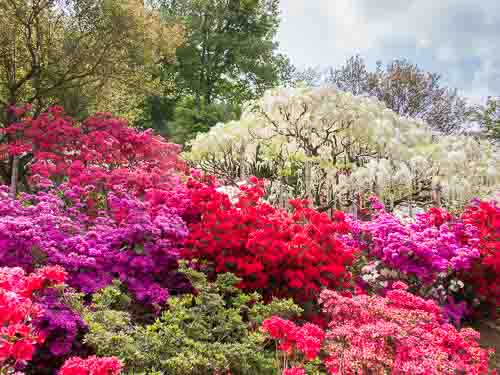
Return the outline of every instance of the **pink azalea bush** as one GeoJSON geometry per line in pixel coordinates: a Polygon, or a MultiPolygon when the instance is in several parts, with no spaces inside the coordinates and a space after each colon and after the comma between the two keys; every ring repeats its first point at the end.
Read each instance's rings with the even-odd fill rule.
{"type": "Polygon", "coordinates": [[[362,295],[349,298],[332,291],[323,291],[321,298],[321,302],[330,319],[329,327],[326,336],[325,348],[328,353],[325,363],[330,374],[362,374],[387,372],[397,374],[490,374],[489,361],[492,351],[479,348],[479,335],[476,331],[466,328],[458,331],[447,322],[440,309],[433,300],[425,300],[408,292],[405,284],[399,282],[394,285],[396,289],[389,291],[385,297],[362,295]]]}
{"type": "Polygon", "coordinates": [[[319,355],[328,374],[358,375],[379,374],[479,374],[496,374],[489,367],[489,362],[492,351],[479,348],[479,335],[476,331],[466,328],[459,331],[447,321],[438,305],[433,300],[425,300],[408,292],[405,284],[398,281],[385,297],[362,295],[351,297],[343,296],[337,292],[328,290],[322,292],[320,301],[329,320],[328,329],[324,332],[318,327],[307,324],[300,328],[292,322],[274,317],[263,322],[262,330],[278,342],[278,349],[283,352],[285,366],[292,363],[293,367],[283,373],[301,373],[304,364],[319,355]]]}

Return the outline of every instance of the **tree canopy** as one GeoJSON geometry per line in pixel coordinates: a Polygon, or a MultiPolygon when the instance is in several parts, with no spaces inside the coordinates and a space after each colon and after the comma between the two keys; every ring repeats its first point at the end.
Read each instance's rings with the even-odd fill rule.
{"type": "Polygon", "coordinates": [[[129,101],[155,91],[158,84],[154,81],[159,75],[154,66],[160,63],[172,62],[175,55],[175,49],[182,41],[183,30],[180,25],[167,25],[161,19],[157,9],[138,0],[115,1],[109,0],[8,0],[0,4],[0,103],[4,107],[24,103],[32,103],[38,113],[55,103],[63,105],[70,114],[83,114],[96,110],[112,110],[120,114],[128,114],[135,105],[129,101]],[[129,104],[123,105],[126,97],[129,104]]]}
{"type": "Polygon", "coordinates": [[[186,43],[177,50],[177,63],[169,68],[170,75],[174,77],[178,95],[190,95],[195,98],[197,105],[203,101],[207,106],[218,100],[226,100],[240,104],[244,101],[252,98],[287,78],[290,72],[290,63],[286,57],[277,53],[277,44],[274,40],[279,24],[279,0],[192,0],[182,1],[170,0],[162,2],[165,12],[172,20],[181,22],[186,27],[186,43]]]}

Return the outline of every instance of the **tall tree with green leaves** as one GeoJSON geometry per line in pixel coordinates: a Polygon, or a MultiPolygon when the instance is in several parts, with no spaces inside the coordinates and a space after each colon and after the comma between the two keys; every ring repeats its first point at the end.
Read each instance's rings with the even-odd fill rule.
{"type": "Polygon", "coordinates": [[[468,114],[470,120],[477,122],[485,133],[486,137],[487,136],[496,142],[500,142],[500,97],[496,97],[490,96],[487,100],[486,105],[481,105],[473,107],[468,114]]]}
{"type": "Polygon", "coordinates": [[[239,104],[258,95],[268,88],[290,79],[292,70],[291,65],[287,57],[277,53],[278,44],[274,40],[279,24],[279,0],[164,0],[162,4],[167,16],[184,24],[186,31],[186,44],[177,50],[177,61],[166,70],[176,81],[176,89],[179,96],[193,96],[197,108],[201,109],[202,103],[207,106],[218,101],[229,101],[233,104],[239,104]]]}
{"type": "Polygon", "coordinates": [[[37,113],[56,103],[64,105],[67,112],[73,115],[90,110],[105,110],[123,113],[123,101],[129,104],[137,96],[144,98],[146,93],[153,92],[158,85],[155,80],[159,73],[154,70],[155,65],[172,62],[175,56],[175,50],[182,41],[182,26],[165,24],[153,4],[145,5],[144,0],[5,0],[0,2],[0,117],[4,108],[22,103],[32,103],[37,113]]]}

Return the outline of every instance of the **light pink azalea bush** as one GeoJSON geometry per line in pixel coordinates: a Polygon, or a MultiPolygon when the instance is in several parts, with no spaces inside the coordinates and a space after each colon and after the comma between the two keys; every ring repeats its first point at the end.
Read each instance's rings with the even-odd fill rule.
{"type": "Polygon", "coordinates": [[[334,291],[324,290],[321,295],[320,301],[329,319],[328,328],[324,332],[318,327],[308,324],[298,328],[294,323],[274,317],[264,322],[262,328],[271,338],[277,340],[279,349],[282,353],[285,369],[284,374],[300,374],[307,362],[312,360],[319,355],[328,374],[350,375],[395,374],[401,375],[456,374],[474,374],[481,375],[496,374],[495,370],[490,370],[489,361],[493,351],[480,348],[478,341],[480,336],[476,331],[466,328],[459,331],[447,321],[441,310],[434,301],[423,299],[408,292],[405,284],[398,281],[385,297],[364,295],[346,297],[334,291]]]}

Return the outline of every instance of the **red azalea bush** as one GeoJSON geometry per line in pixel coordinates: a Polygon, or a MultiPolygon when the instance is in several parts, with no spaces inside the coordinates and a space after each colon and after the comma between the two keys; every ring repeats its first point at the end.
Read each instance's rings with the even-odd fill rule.
{"type": "Polygon", "coordinates": [[[120,360],[114,357],[105,357],[99,358],[95,356],[91,356],[90,358],[84,359],[78,357],[74,357],[67,360],[59,371],[59,375],[119,375],[123,366],[120,360]]]}
{"type": "Polygon", "coordinates": [[[302,368],[295,367],[293,368],[288,368],[283,371],[282,375],[306,375],[306,373],[304,369],[302,368]]]}
{"type": "Polygon", "coordinates": [[[292,297],[300,303],[315,301],[323,287],[332,288],[347,287],[351,276],[346,267],[352,263],[354,256],[354,250],[346,247],[336,238],[338,234],[347,232],[349,228],[342,212],[336,213],[332,221],[326,214],[307,208],[305,201],[292,201],[296,211],[291,215],[284,210],[277,209],[262,201],[263,191],[263,183],[254,178],[250,185],[240,187],[241,194],[237,202],[233,204],[227,195],[218,191],[215,184],[203,184],[193,180],[188,184],[193,190],[192,196],[193,202],[202,212],[201,222],[191,225],[184,256],[190,259],[196,259],[212,272],[220,273],[231,272],[243,279],[238,287],[249,291],[258,290],[268,299],[274,298],[292,297]]]}
{"type": "MultiPolygon", "coordinates": [[[[80,123],[76,123],[72,118],[66,115],[61,107],[54,106],[34,119],[22,110],[18,113],[19,121],[0,131],[7,135],[8,142],[8,154],[21,157],[22,165],[30,163],[31,178],[40,185],[50,183],[48,179],[59,182],[67,178],[70,184],[103,186],[108,188],[119,185],[131,192],[143,193],[147,188],[160,187],[169,181],[169,172],[175,169],[186,170],[185,164],[177,157],[181,147],[165,141],[162,137],[154,135],[151,130],[141,131],[128,126],[126,120],[112,117],[111,114],[101,113],[93,116],[80,123]]],[[[23,176],[28,171],[22,171],[23,176]]]]}
{"type": "Polygon", "coordinates": [[[480,262],[476,264],[471,273],[464,275],[476,286],[476,292],[480,298],[485,300],[488,304],[496,308],[500,307],[500,206],[494,201],[488,202],[482,201],[468,206],[461,217],[464,223],[472,225],[479,229],[480,249],[481,255],[480,262]]]}
{"type": "Polygon", "coordinates": [[[0,268],[0,374],[5,370],[14,369],[32,359],[36,345],[44,342],[44,336],[33,326],[33,321],[42,315],[43,309],[36,301],[36,293],[45,288],[63,283],[66,275],[62,268],[55,266],[51,267],[45,267],[27,276],[22,268],[0,268]]]}
{"type": "Polygon", "coordinates": [[[262,332],[267,333],[270,337],[278,342],[277,350],[281,351],[285,354],[281,366],[283,369],[283,375],[305,375],[306,373],[303,366],[308,362],[317,358],[320,353],[325,336],[325,332],[318,326],[310,323],[307,323],[302,326],[298,326],[292,322],[275,316],[264,321],[261,328],[262,332]],[[294,367],[287,367],[291,363],[294,367]]]}
{"type": "Polygon", "coordinates": [[[384,374],[413,375],[444,374],[497,374],[489,368],[489,361],[492,351],[479,348],[479,333],[469,328],[458,331],[446,321],[439,307],[432,300],[425,300],[406,291],[406,285],[400,282],[395,284],[395,289],[388,292],[386,297],[362,295],[351,297],[345,297],[336,292],[327,290],[322,292],[320,300],[330,320],[328,329],[324,332],[318,327],[307,324],[300,328],[293,323],[276,317],[264,321],[261,329],[279,342],[278,349],[283,352],[285,368],[290,364],[296,366],[285,370],[284,374],[304,373],[303,366],[319,354],[323,364],[329,374],[355,375],[384,374]]]}

